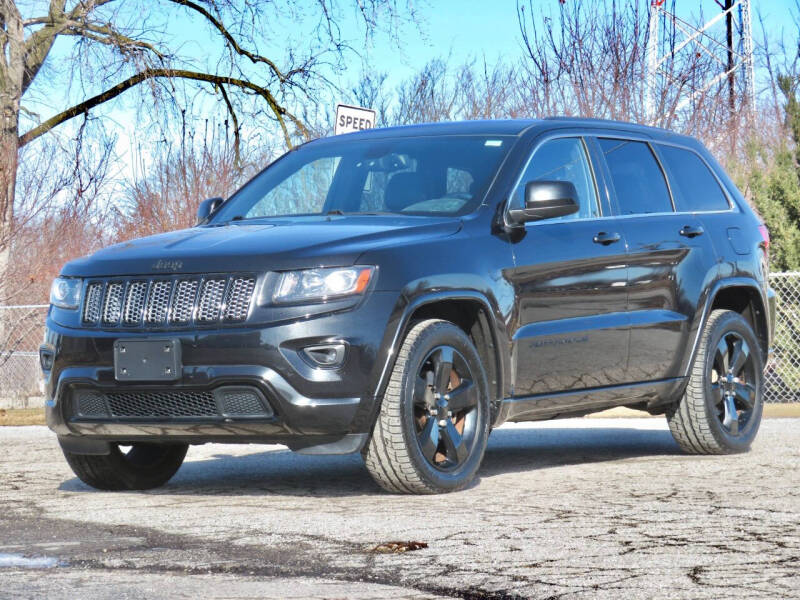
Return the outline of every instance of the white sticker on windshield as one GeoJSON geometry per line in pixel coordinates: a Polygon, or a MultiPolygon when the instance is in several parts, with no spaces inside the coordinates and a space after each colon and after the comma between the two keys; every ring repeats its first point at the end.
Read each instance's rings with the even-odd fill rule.
{"type": "Polygon", "coordinates": [[[502,140],[486,140],[485,145],[485,146],[490,147],[500,147],[502,144],[502,140]]]}

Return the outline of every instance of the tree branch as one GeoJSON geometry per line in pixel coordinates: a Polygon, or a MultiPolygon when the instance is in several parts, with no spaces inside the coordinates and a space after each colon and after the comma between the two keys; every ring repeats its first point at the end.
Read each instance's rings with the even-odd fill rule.
{"type": "Polygon", "coordinates": [[[151,52],[163,61],[166,57],[160,50],[151,43],[131,38],[110,26],[110,24],[101,25],[94,23],[69,22],[67,27],[62,33],[63,35],[78,36],[87,38],[97,42],[118,48],[123,55],[129,49],[147,50],[151,52]]]}
{"type": "Polygon", "coordinates": [[[241,168],[240,146],[240,135],[238,118],[224,86],[220,84],[219,88],[233,123],[234,137],[234,145],[235,165],[237,168],[241,168]]]}
{"type": "Polygon", "coordinates": [[[274,62],[265,57],[242,48],[225,26],[210,12],[202,6],[190,0],[166,0],[168,1],[190,9],[200,14],[216,28],[236,53],[249,59],[254,64],[261,63],[266,64],[283,85],[288,80],[288,76],[283,73],[274,62]]]}
{"type": "Polygon", "coordinates": [[[98,7],[115,0],[85,0],[77,2],[75,6],[69,13],[65,13],[66,0],[50,0],[48,16],[30,20],[25,24],[43,24],[42,28],[32,33],[25,42],[25,67],[23,75],[22,89],[23,94],[35,78],[47,57],[58,35],[64,32],[70,22],[80,21],[98,7]]]}
{"type": "Polygon", "coordinates": [[[257,94],[266,101],[279,123],[288,148],[293,146],[286,119],[292,122],[304,137],[308,137],[309,133],[303,122],[279,104],[273,95],[268,89],[248,81],[236,78],[178,69],[154,68],[141,71],[107,90],[55,115],[19,137],[19,147],[23,146],[59,125],[94,108],[118,96],[133,87],[147,80],[157,78],[185,79],[210,83],[218,86],[227,85],[257,94]]]}

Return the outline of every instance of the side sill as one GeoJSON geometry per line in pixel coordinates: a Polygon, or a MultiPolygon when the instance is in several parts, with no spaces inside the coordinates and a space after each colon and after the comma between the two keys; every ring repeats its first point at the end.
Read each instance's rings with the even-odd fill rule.
{"type": "Polygon", "coordinates": [[[675,398],[685,383],[685,378],[679,377],[654,381],[593,388],[504,399],[501,405],[497,424],[507,421],[520,421],[538,420],[555,417],[561,414],[582,412],[586,413],[599,411],[618,406],[642,402],[646,402],[648,407],[653,407],[670,401],[675,398]]]}

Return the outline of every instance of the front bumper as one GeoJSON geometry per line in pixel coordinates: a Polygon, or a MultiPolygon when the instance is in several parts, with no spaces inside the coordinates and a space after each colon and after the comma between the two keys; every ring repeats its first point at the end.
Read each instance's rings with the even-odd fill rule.
{"type": "Polygon", "coordinates": [[[47,423],[65,447],[79,453],[103,453],[109,442],[143,441],[185,443],[226,442],[280,443],[308,453],[344,453],[360,450],[371,428],[376,387],[383,366],[381,349],[393,301],[376,292],[356,310],[306,320],[263,327],[190,331],[104,331],[63,327],[48,317],[45,341],[40,351],[45,383],[47,423]],[[88,416],[78,410],[78,392],[89,390],[103,397],[116,394],[162,394],[216,392],[229,388],[254,389],[268,406],[261,416],[236,416],[220,410],[219,414],[198,416],[172,415],[164,416],[120,415],[88,416]],[[181,345],[182,371],[179,378],[171,382],[148,383],[119,381],[115,378],[113,345],[117,339],[174,338],[181,345]],[[347,354],[341,367],[334,369],[313,368],[300,354],[302,347],[340,339],[347,343],[347,354]]]}

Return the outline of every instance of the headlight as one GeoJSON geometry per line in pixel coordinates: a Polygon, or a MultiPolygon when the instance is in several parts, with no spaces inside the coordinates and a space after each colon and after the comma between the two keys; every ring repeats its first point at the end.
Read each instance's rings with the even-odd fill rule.
{"type": "Polygon", "coordinates": [[[53,282],[51,286],[50,297],[50,303],[55,306],[66,309],[78,309],[81,290],[81,280],[76,278],[66,278],[58,277],[53,282]]]}
{"type": "Polygon", "coordinates": [[[322,301],[360,294],[366,290],[374,272],[374,267],[366,267],[361,266],[344,268],[322,268],[288,272],[282,273],[279,280],[272,298],[275,303],[289,303],[322,301]]]}

